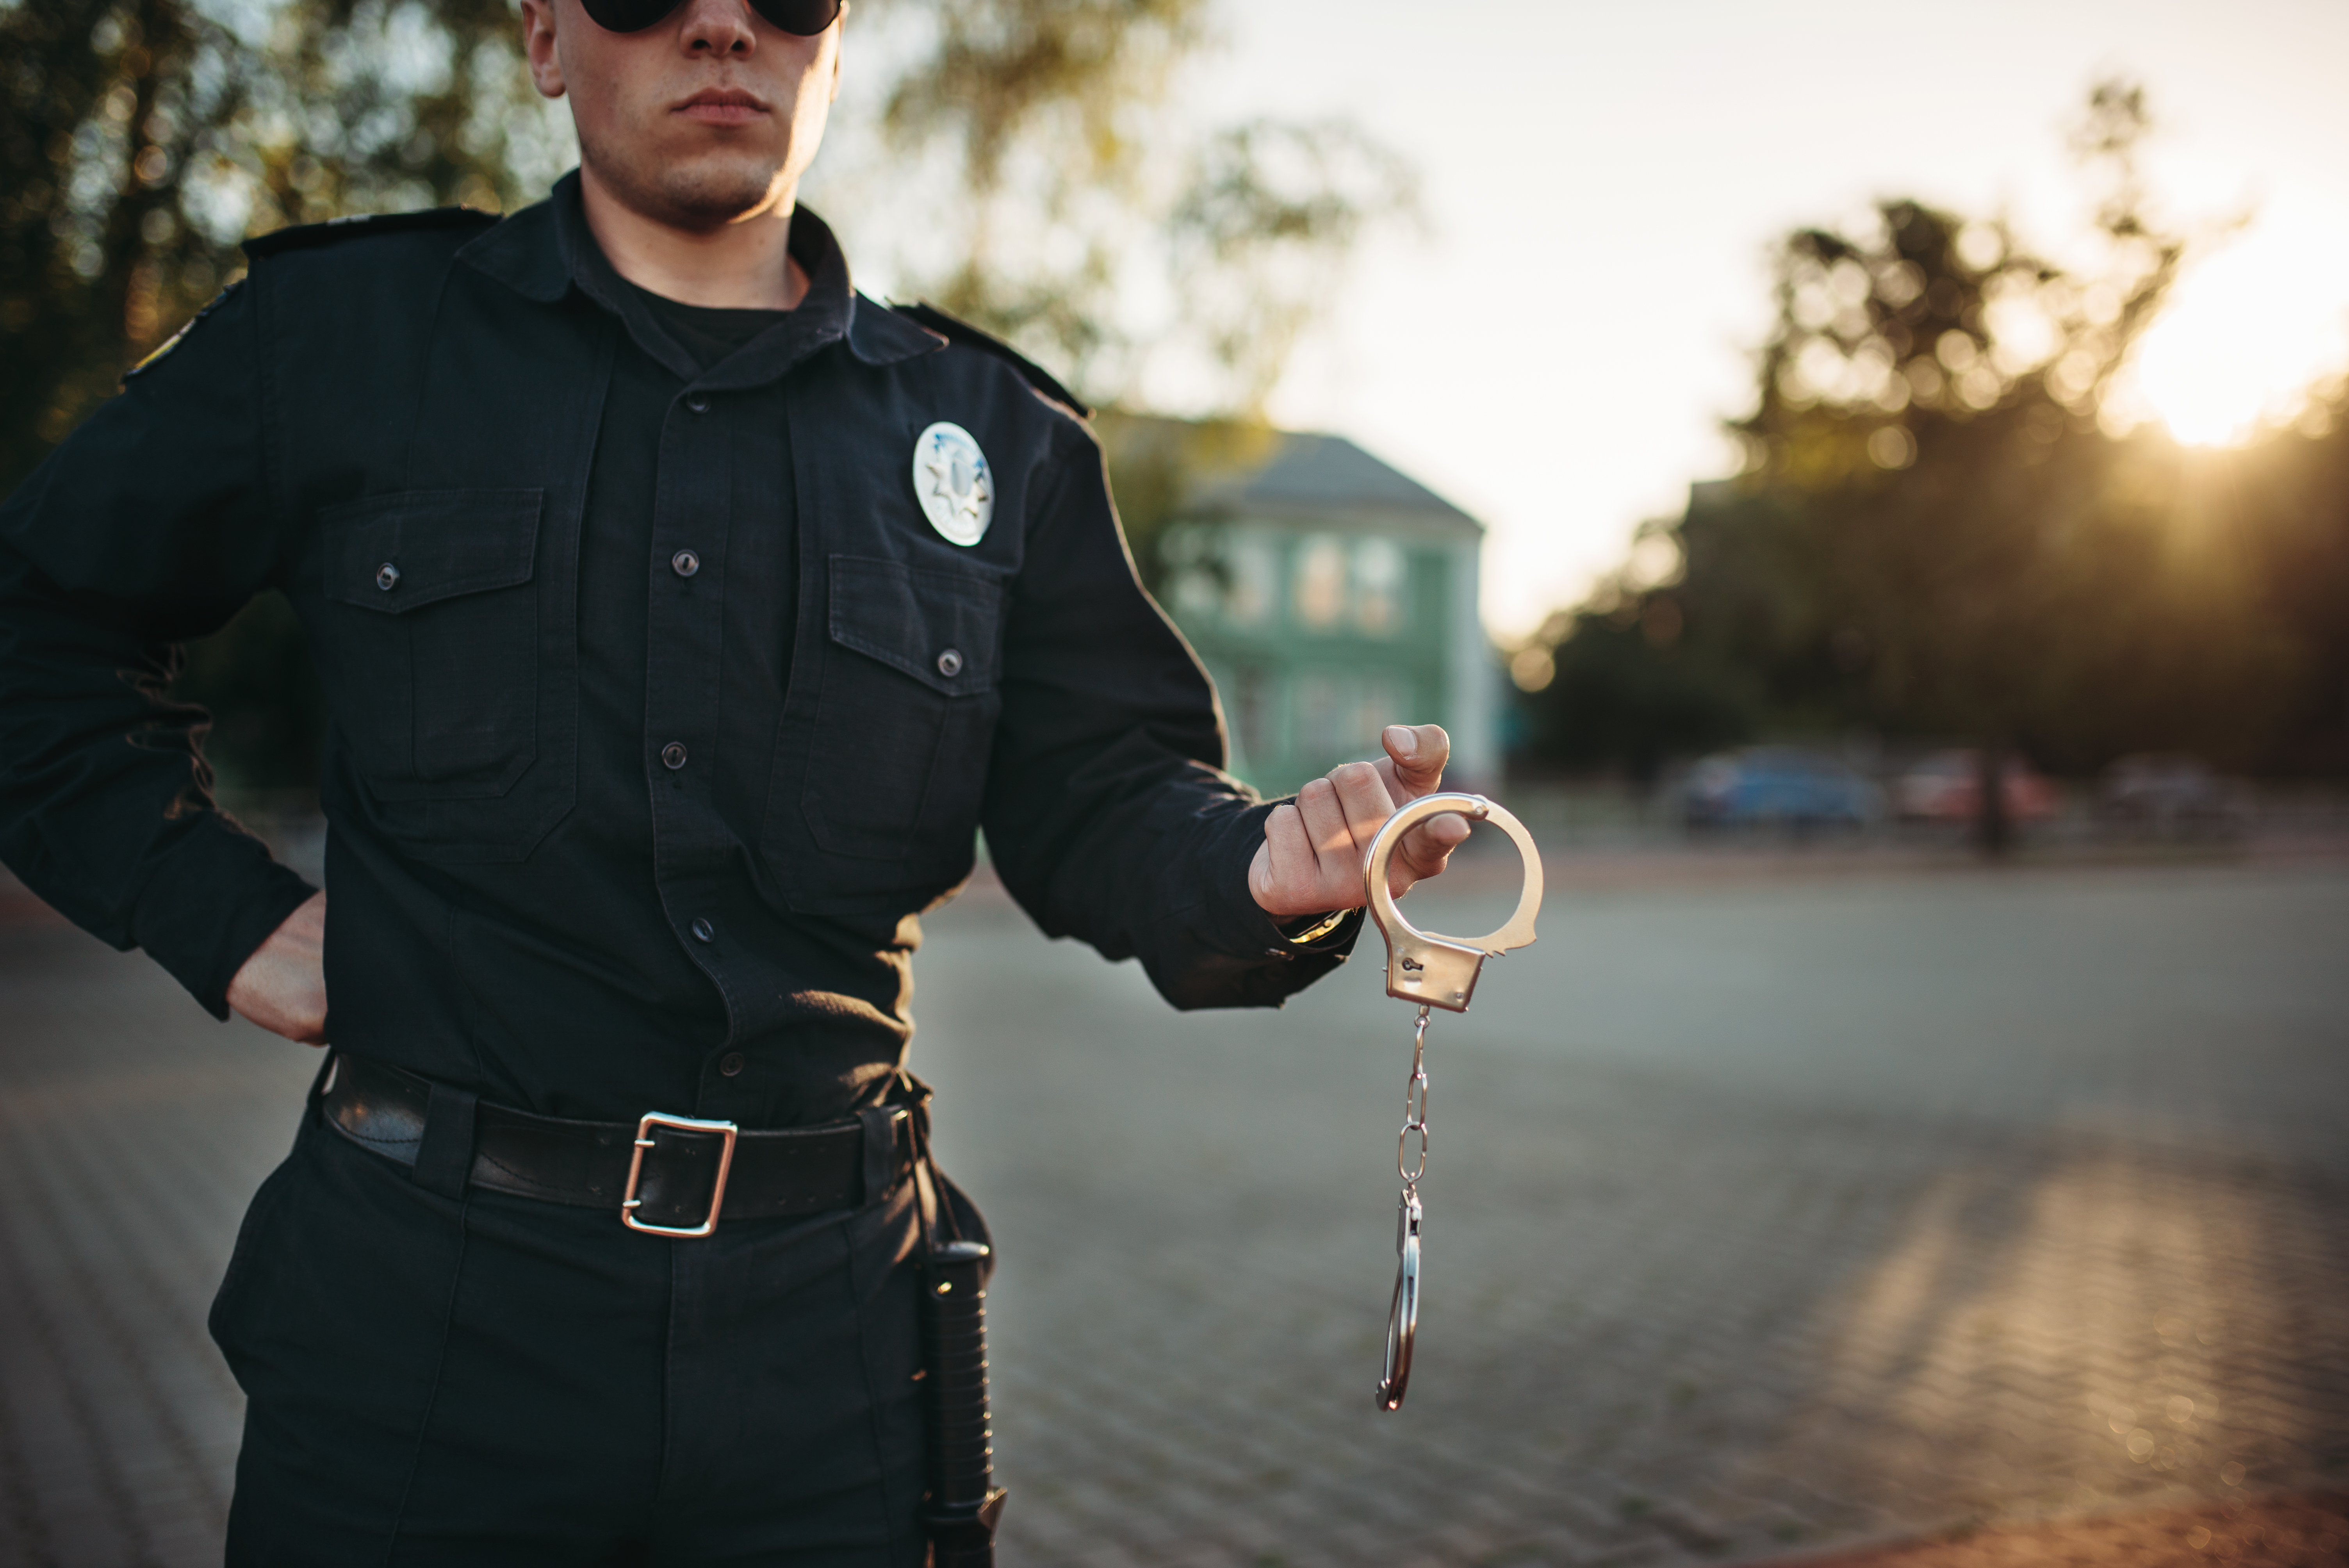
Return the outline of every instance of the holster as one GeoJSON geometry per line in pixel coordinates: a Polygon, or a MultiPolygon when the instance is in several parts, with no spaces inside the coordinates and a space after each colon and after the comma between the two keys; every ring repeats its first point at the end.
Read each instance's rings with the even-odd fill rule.
{"type": "Polygon", "coordinates": [[[936,1170],[929,1145],[927,1087],[905,1074],[914,1102],[909,1120],[916,1144],[913,1168],[924,1241],[922,1320],[928,1407],[925,1522],[930,1538],[932,1568],[992,1568],[994,1532],[1007,1492],[993,1484],[985,1315],[986,1282],[992,1266],[988,1243],[965,1237],[949,1187],[936,1170]]]}

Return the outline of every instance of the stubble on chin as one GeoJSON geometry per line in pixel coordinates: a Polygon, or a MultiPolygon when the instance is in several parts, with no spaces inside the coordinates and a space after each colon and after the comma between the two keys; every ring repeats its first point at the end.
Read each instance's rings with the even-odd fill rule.
{"type": "Polygon", "coordinates": [[[667,160],[647,155],[639,148],[616,157],[602,147],[583,144],[583,157],[594,163],[599,181],[625,205],[644,216],[668,226],[689,231],[714,231],[754,215],[773,205],[781,172],[750,150],[707,150],[698,155],[667,160]]]}

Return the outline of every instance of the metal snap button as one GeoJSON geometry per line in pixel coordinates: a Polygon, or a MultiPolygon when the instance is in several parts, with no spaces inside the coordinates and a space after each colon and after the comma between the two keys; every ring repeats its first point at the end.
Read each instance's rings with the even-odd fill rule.
{"type": "Polygon", "coordinates": [[[380,565],[375,576],[376,586],[381,591],[388,592],[393,590],[400,580],[401,573],[396,565],[388,562],[380,565]]]}
{"type": "Polygon", "coordinates": [[[721,1075],[730,1078],[740,1075],[745,1066],[745,1057],[740,1052],[729,1052],[719,1060],[719,1068],[721,1075]]]}
{"type": "Polygon", "coordinates": [[[964,668],[964,657],[958,651],[951,647],[939,652],[936,660],[936,666],[943,676],[952,678],[957,676],[964,668]]]}
{"type": "Polygon", "coordinates": [[[688,755],[686,747],[682,743],[671,742],[665,746],[659,755],[666,767],[672,770],[680,769],[686,765],[688,755]]]}
{"type": "Polygon", "coordinates": [[[694,393],[686,399],[686,405],[690,411],[698,415],[707,412],[711,405],[707,396],[694,393]]]}
{"type": "Polygon", "coordinates": [[[714,926],[707,917],[697,917],[692,921],[689,928],[692,934],[697,941],[707,944],[714,940],[714,926]]]}
{"type": "Polygon", "coordinates": [[[673,555],[670,563],[675,573],[682,578],[689,578],[698,573],[700,564],[697,553],[690,550],[680,550],[673,555]]]}

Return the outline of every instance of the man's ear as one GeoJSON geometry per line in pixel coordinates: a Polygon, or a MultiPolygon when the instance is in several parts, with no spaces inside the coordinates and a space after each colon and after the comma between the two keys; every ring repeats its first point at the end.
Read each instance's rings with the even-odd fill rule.
{"type": "Polygon", "coordinates": [[[556,46],[556,0],[521,0],[525,55],[534,88],[550,100],[563,97],[566,89],[556,46]]]}
{"type": "Polygon", "coordinates": [[[843,0],[840,12],[834,22],[836,32],[833,46],[832,77],[828,102],[836,103],[841,86],[842,75],[842,55],[843,50],[846,16],[850,8],[847,0],[843,0]]]}

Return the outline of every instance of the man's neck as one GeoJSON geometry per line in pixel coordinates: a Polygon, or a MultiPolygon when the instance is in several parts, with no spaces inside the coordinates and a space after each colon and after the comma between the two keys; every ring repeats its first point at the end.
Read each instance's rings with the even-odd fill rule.
{"type": "Polygon", "coordinates": [[[784,311],[796,308],[809,290],[809,278],[787,248],[795,191],[782,192],[765,211],[708,231],[687,230],[653,219],[632,208],[599,181],[592,168],[582,167],[580,191],[586,224],[615,271],[630,283],[664,297],[693,305],[784,311]]]}

